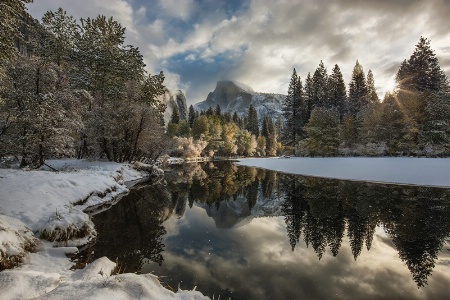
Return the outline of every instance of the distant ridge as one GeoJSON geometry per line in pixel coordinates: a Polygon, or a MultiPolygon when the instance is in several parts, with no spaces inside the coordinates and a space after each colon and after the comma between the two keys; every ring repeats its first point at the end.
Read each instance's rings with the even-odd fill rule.
{"type": "Polygon", "coordinates": [[[206,110],[210,107],[215,108],[218,104],[222,111],[232,113],[237,112],[241,117],[247,114],[250,103],[254,106],[258,113],[259,118],[269,115],[273,118],[277,118],[282,112],[282,105],[286,97],[285,95],[279,94],[262,93],[256,92],[248,85],[232,80],[226,80],[222,81],[218,81],[214,91],[208,94],[207,99],[194,105],[194,107],[197,111],[206,110]]]}

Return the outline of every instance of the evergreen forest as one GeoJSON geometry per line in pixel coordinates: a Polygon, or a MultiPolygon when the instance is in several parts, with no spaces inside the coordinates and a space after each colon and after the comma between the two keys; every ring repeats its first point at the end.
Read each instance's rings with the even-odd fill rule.
{"type": "Polygon", "coordinates": [[[450,152],[450,91],[448,78],[441,69],[428,39],[421,37],[411,57],[402,62],[396,75],[396,87],[394,91],[387,92],[381,102],[377,94],[373,74],[370,69],[366,75],[361,64],[356,61],[348,87],[345,83],[339,66],[335,64],[329,76],[322,60],[312,76],[309,72],[303,84],[295,69],[292,74],[284,109],[285,127],[282,132],[282,140],[299,156],[380,156],[384,155],[395,156],[448,156],[450,152]]]}

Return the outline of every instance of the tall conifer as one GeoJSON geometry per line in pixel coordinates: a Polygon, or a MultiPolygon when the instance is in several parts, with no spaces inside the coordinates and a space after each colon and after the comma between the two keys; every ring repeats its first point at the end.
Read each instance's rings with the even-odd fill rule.
{"type": "Polygon", "coordinates": [[[367,89],[367,84],[363,69],[358,60],[357,59],[355,66],[353,70],[352,77],[351,81],[349,85],[348,110],[350,114],[355,118],[363,108],[368,104],[367,89]]]}
{"type": "Polygon", "coordinates": [[[337,63],[333,68],[332,73],[329,77],[329,99],[331,106],[336,108],[340,116],[340,120],[342,120],[345,112],[345,105],[347,97],[346,88],[342,73],[337,63]]]}
{"type": "Polygon", "coordinates": [[[297,74],[295,68],[294,68],[290,83],[288,89],[288,94],[283,105],[283,114],[285,118],[286,124],[283,135],[285,140],[287,144],[295,145],[299,139],[303,137],[303,129],[306,113],[306,107],[304,101],[304,93],[302,83],[300,78],[297,74]]]}

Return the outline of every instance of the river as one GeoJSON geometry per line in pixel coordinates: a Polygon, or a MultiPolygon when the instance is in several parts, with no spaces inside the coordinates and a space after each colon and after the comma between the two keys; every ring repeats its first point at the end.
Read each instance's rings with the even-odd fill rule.
{"type": "Polygon", "coordinates": [[[212,298],[230,299],[443,299],[448,297],[450,282],[450,189],[382,184],[314,178],[234,165],[228,161],[171,166],[162,182],[137,186],[115,206],[92,217],[98,232],[97,242],[88,249],[94,259],[104,256],[118,262],[123,272],[152,273],[160,276],[164,285],[172,289],[197,289],[212,298]]]}

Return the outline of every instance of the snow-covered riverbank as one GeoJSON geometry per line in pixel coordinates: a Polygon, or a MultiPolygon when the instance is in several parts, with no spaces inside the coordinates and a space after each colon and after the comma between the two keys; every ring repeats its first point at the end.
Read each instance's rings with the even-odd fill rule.
{"type": "Polygon", "coordinates": [[[293,158],[252,158],[240,159],[238,163],[240,165],[258,167],[292,174],[349,180],[404,184],[429,186],[450,187],[450,158],[421,158],[399,157],[347,157],[325,158],[291,157],[293,158]]]}
{"type": "Polygon", "coordinates": [[[87,208],[112,202],[120,195],[128,191],[125,182],[141,179],[145,174],[135,170],[130,165],[107,162],[91,162],[84,160],[54,160],[47,163],[59,172],[42,170],[27,171],[14,169],[0,169],[0,261],[10,257],[21,258],[22,262],[18,267],[0,272],[0,299],[106,299],[210,299],[195,291],[179,291],[175,293],[162,287],[156,277],[152,275],[123,274],[110,276],[116,264],[105,258],[97,260],[83,270],[73,271],[69,269],[73,264],[65,255],[76,253],[76,245],[81,245],[95,237],[95,229],[89,217],[83,210],[87,208]],[[36,253],[26,254],[32,248],[39,249],[36,253]],[[40,237],[49,241],[37,240],[40,237]]]}

